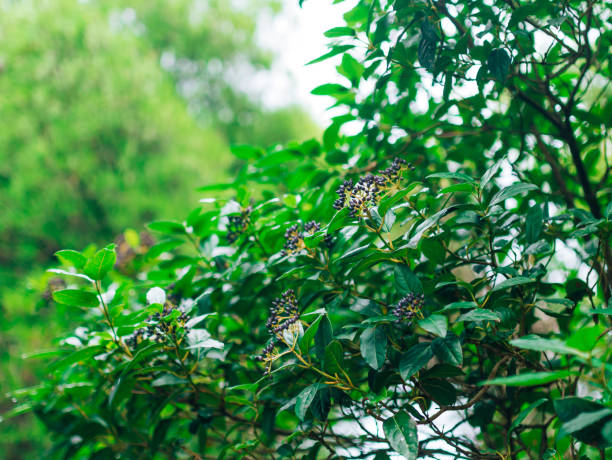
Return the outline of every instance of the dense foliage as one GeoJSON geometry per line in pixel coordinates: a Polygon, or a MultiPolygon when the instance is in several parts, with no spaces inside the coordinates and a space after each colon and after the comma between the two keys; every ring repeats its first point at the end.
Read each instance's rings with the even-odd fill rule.
{"type": "Polygon", "coordinates": [[[319,142],[313,140],[265,150],[242,146],[232,152],[247,163],[232,183],[204,188],[208,196],[182,221],[156,221],[148,226],[160,239],[148,250],[134,236],[123,245],[82,252],[59,251],[61,288],[52,291],[54,301],[81,314],[81,325],[61,341],[59,348],[38,355],[51,360],[47,381],[13,393],[19,404],[9,416],[32,409],[58,439],[53,453],[69,458],[383,458],[399,454],[406,458],[550,459],[607,458],[612,440],[612,397],[610,272],[611,190],[607,126],[610,119],[610,10],[604,2],[422,2],[362,0],[345,15],[346,25],[329,30],[330,50],[318,60],[339,59],[338,73],[345,79],[318,87],[312,93],[333,96],[346,113],[335,118],[319,142]],[[234,199],[222,198],[231,189],[234,199]]]}

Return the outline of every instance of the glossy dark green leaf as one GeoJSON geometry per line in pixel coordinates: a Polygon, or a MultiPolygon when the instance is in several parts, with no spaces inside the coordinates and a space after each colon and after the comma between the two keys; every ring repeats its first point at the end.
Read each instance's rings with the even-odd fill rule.
{"type": "Polygon", "coordinates": [[[381,368],[385,360],[387,347],[387,337],[383,328],[379,326],[365,329],[360,337],[360,350],[362,356],[368,364],[368,365],[377,370],[381,368]]]}
{"type": "Polygon", "coordinates": [[[331,342],[333,335],[333,331],[331,323],[327,315],[323,315],[320,321],[317,329],[315,335],[315,351],[318,359],[322,361],[324,360],[326,346],[331,342]]]}
{"type": "Polygon", "coordinates": [[[508,436],[510,436],[511,432],[521,425],[522,423],[529,414],[538,407],[548,401],[547,398],[542,398],[537,400],[532,403],[527,407],[521,411],[518,415],[513,421],[508,432],[508,436]]]}
{"type": "Polygon", "coordinates": [[[421,38],[418,45],[418,59],[421,66],[428,70],[432,70],[433,69],[436,57],[436,52],[439,39],[434,26],[428,21],[424,21],[421,27],[421,38]]]}
{"type": "Polygon", "coordinates": [[[516,387],[539,385],[565,378],[571,375],[571,372],[563,370],[562,371],[550,372],[530,372],[523,374],[515,375],[507,377],[500,377],[480,383],[482,385],[495,385],[518,386],[516,387]]]}
{"type": "Polygon", "coordinates": [[[324,369],[332,375],[342,376],[343,372],[344,364],[344,352],[341,343],[337,340],[333,340],[335,341],[330,342],[325,349],[324,360],[324,369]]]}
{"type": "Polygon", "coordinates": [[[461,315],[457,320],[458,322],[465,321],[491,321],[500,322],[501,318],[500,314],[494,311],[486,309],[475,309],[461,315]]]}
{"type": "Polygon", "coordinates": [[[463,362],[463,354],[460,339],[456,336],[450,334],[445,338],[438,338],[433,341],[431,345],[434,354],[443,362],[458,366],[461,366],[463,362]]]}
{"type": "Polygon", "coordinates": [[[306,330],[302,337],[299,341],[299,345],[300,349],[304,354],[308,354],[311,346],[311,342],[312,342],[318,329],[320,323],[324,315],[320,315],[314,320],[306,330]]]}
{"type": "Polygon", "coordinates": [[[317,383],[309,386],[300,392],[296,399],[295,408],[295,413],[300,420],[304,420],[307,412],[314,400],[317,393],[322,386],[322,385],[317,383]]]}
{"type": "Polygon", "coordinates": [[[395,284],[399,292],[403,294],[412,293],[423,293],[423,287],[421,282],[414,272],[406,265],[396,265],[394,269],[395,284]]]}
{"type": "Polygon", "coordinates": [[[525,285],[533,283],[537,281],[535,279],[521,276],[516,276],[518,277],[511,278],[503,281],[497,284],[491,291],[494,292],[503,290],[517,286],[525,285]]]}
{"type": "Polygon", "coordinates": [[[409,415],[405,411],[401,411],[383,422],[383,430],[386,438],[390,446],[407,460],[416,460],[418,453],[418,441],[416,425],[409,415]]]}
{"type": "Polygon", "coordinates": [[[428,394],[439,404],[449,406],[453,405],[457,399],[457,391],[451,383],[444,379],[434,378],[436,379],[426,379],[421,381],[422,389],[428,394]]]}
{"type": "Polygon", "coordinates": [[[525,183],[518,182],[511,185],[502,189],[493,196],[490,201],[489,206],[493,206],[497,204],[501,203],[508,199],[520,194],[538,189],[537,185],[525,183]]]}
{"type": "Polygon", "coordinates": [[[611,445],[610,440],[603,437],[602,432],[602,428],[612,421],[612,416],[607,412],[610,408],[596,402],[583,398],[572,396],[560,398],[553,401],[556,414],[563,424],[569,424],[569,428],[573,437],[583,442],[591,445],[600,446],[611,445]],[[594,422],[597,428],[593,429],[594,422]]]}
{"type": "Polygon", "coordinates": [[[310,405],[310,409],[314,417],[318,420],[322,421],[326,421],[331,408],[331,394],[330,390],[326,385],[321,385],[315,395],[314,399],[310,405]]]}
{"type": "Polygon", "coordinates": [[[543,214],[542,210],[540,206],[532,206],[527,213],[526,220],[526,232],[525,236],[528,244],[535,243],[538,239],[542,230],[543,224],[543,214]]]}
{"type": "Polygon", "coordinates": [[[424,367],[430,360],[433,356],[433,352],[429,343],[422,342],[415,345],[403,354],[402,354],[399,366],[400,374],[403,380],[407,380],[424,367]]]}
{"type": "Polygon", "coordinates": [[[53,372],[64,369],[76,363],[87,360],[91,358],[102,351],[102,347],[95,345],[97,346],[91,346],[79,349],[56,361],[50,364],[47,368],[48,372],[53,372]]]}
{"type": "Polygon", "coordinates": [[[507,51],[501,48],[499,48],[491,51],[487,59],[487,66],[489,71],[494,78],[499,81],[503,82],[506,78],[508,74],[511,62],[511,59],[507,51]]]}
{"type": "Polygon", "coordinates": [[[426,318],[419,320],[417,324],[422,328],[428,332],[439,337],[445,337],[447,332],[448,325],[448,321],[445,315],[433,314],[426,318]]]}
{"type": "Polygon", "coordinates": [[[556,339],[549,339],[534,334],[530,334],[510,341],[510,344],[518,348],[537,351],[546,351],[563,354],[567,354],[579,356],[585,356],[584,352],[568,346],[563,341],[556,339]]]}

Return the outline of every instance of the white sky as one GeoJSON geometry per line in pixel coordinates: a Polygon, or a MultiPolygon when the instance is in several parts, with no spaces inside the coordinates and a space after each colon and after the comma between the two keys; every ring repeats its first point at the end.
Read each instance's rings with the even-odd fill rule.
{"type": "Polygon", "coordinates": [[[328,123],[331,115],[325,111],[332,102],[332,98],[311,95],[309,91],[322,84],[337,79],[335,66],[339,64],[340,56],[313,65],[305,66],[307,62],[325,53],[329,39],[322,35],[327,29],[344,25],[342,15],[356,1],[348,1],[334,6],[331,0],[306,0],[300,9],[297,0],[283,0],[284,9],[282,13],[273,19],[265,19],[260,23],[258,40],[264,48],[272,50],[277,57],[277,61],[271,73],[265,76],[265,80],[258,83],[262,88],[265,106],[276,107],[285,105],[289,102],[296,102],[311,112],[316,121],[324,128],[328,123]]]}

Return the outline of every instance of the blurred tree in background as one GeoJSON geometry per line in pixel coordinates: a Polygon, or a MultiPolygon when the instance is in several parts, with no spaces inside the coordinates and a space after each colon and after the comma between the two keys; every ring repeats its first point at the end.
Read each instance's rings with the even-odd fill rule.
{"type": "Polygon", "coordinates": [[[235,11],[228,2],[158,1],[118,1],[81,4],[72,0],[53,2],[20,2],[5,5],[0,21],[1,58],[0,89],[0,114],[6,126],[0,133],[0,203],[7,211],[0,225],[0,280],[25,273],[33,263],[45,263],[53,252],[62,247],[82,247],[87,241],[106,241],[128,225],[136,225],[159,216],[181,216],[194,198],[193,189],[220,175],[228,166],[227,145],[248,138],[251,142],[276,143],[298,136],[314,134],[316,127],[301,110],[291,106],[278,112],[264,112],[256,95],[249,94],[233,76],[249,67],[249,75],[270,65],[271,57],[255,45],[257,11],[277,11],[269,1],[249,2],[249,8],[235,11]]]}
{"type": "Polygon", "coordinates": [[[252,0],[236,3],[236,7],[232,7],[232,2],[216,0],[201,2],[190,0],[115,0],[98,3],[101,7],[106,9],[114,23],[140,37],[158,53],[162,65],[176,84],[177,92],[187,100],[191,113],[199,120],[218,128],[229,142],[274,144],[305,136],[302,129],[296,130],[297,126],[306,127],[306,136],[312,135],[317,131],[315,125],[300,107],[291,106],[278,110],[264,110],[252,81],[257,72],[269,69],[273,61],[271,53],[256,46],[256,20],[261,14],[274,15],[280,11],[280,2],[276,0],[252,0]]]}

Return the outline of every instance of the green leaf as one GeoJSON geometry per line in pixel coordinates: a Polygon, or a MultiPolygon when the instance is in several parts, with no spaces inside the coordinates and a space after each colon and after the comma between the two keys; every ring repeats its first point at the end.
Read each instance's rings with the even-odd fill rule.
{"type": "Polygon", "coordinates": [[[319,86],[315,88],[311,91],[311,94],[316,95],[327,95],[331,96],[335,95],[342,94],[349,92],[349,88],[342,86],[344,85],[328,83],[319,86]]]}
{"type": "Polygon", "coordinates": [[[481,385],[495,385],[518,386],[528,386],[539,385],[555,381],[572,375],[571,371],[564,370],[553,372],[531,372],[523,374],[506,377],[502,377],[479,383],[481,385]]]}
{"type": "Polygon", "coordinates": [[[95,280],[102,280],[113,267],[116,260],[116,256],[114,250],[104,248],[96,252],[96,254],[88,260],[84,268],[84,271],[86,275],[95,280]]]}
{"type": "Polygon", "coordinates": [[[87,261],[87,259],[84,255],[77,251],[71,250],[61,250],[54,253],[62,263],[73,266],[78,269],[82,269],[87,261]]]}
{"type": "Polygon", "coordinates": [[[396,219],[396,215],[393,210],[394,209],[389,209],[386,213],[383,220],[383,224],[381,228],[382,233],[383,232],[391,232],[394,223],[395,223],[396,219]]]}
{"type": "Polygon", "coordinates": [[[338,46],[333,46],[330,51],[319,57],[310,61],[305,65],[309,65],[324,61],[332,57],[342,53],[350,49],[354,48],[354,45],[340,45],[338,46]]]}
{"type": "Polygon", "coordinates": [[[353,86],[357,86],[359,80],[363,74],[365,69],[363,65],[348,53],[344,53],[342,57],[341,65],[337,68],[339,72],[350,80],[353,86]]]}
{"type": "Polygon", "coordinates": [[[154,387],[162,386],[177,385],[183,385],[187,383],[186,379],[178,377],[172,374],[164,374],[153,381],[151,384],[154,387]]]}
{"type": "Polygon", "coordinates": [[[501,321],[501,317],[499,313],[486,309],[475,309],[464,314],[460,316],[457,320],[459,322],[464,321],[492,321],[499,322],[501,321]]]}
{"type": "Polygon", "coordinates": [[[519,426],[532,411],[549,400],[546,398],[542,398],[530,404],[528,407],[521,411],[512,423],[508,432],[508,438],[511,432],[519,426]]]}
{"type": "Polygon", "coordinates": [[[438,338],[433,341],[431,345],[434,353],[442,362],[446,362],[453,365],[462,366],[463,358],[461,343],[457,336],[450,334],[445,338],[438,338]]]}
{"type": "Polygon", "coordinates": [[[421,282],[419,279],[409,267],[405,265],[396,265],[394,270],[395,284],[399,292],[403,294],[411,293],[415,293],[419,294],[423,292],[423,287],[421,282]]]}
{"type": "Polygon", "coordinates": [[[71,306],[84,307],[95,307],[99,306],[99,301],[98,296],[92,293],[76,289],[66,289],[53,292],[52,299],[59,303],[71,306]]]}
{"type": "Polygon", "coordinates": [[[439,337],[445,337],[447,332],[448,325],[448,321],[445,315],[433,314],[432,315],[419,321],[418,325],[425,330],[439,337]]]}
{"type": "Polygon", "coordinates": [[[612,308],[596,308],[588,311],[587,314],[592,315],[599,314],[612,315],[612,308]]]}
{"type": "Polygon", "coordinates": [[[587,357],[587,354],[574,348],[568,346],[560,340],[556,339],[548,339],[534,334],[530,334],[510,341],[510,344],[518,348],[536,351],[548,351],[556,353],[574,355],[582,357],[587,357]]]}
{"type": "Polygon", "coordinates": [[[97,354],[103,351],[103,348],[97,345],[93,346],[82,348],[52,363],[48,366],[47,371],[50,373],[60,370],[62,370],[69,366],[81,361],[85,361],[97,354]]]}
{"type": "Polygon", "coordinates": [[[384,362],[386,357],[387,341],[387,337],[382,327],[371,327],[373,328],[368,328],[360,335],[360,348],[361,354],[367,363],[373,368],[377,370],[381,368],[384,362]]]}
{"type": "MultiPolygon", "coordinates": [[[[231,152],[235,157],[245,160],[254,160],[262,157],[263,153],[262,149],[249,145],[233,145],[229,147],[231,152]]],[[[179,228],[172,224],[172,228],[178,229],[179,228]]],[[[180,228],[184,230],[182,224],[180,228]]],[[[159,222],[156,223],[159,224],[159,222]]]]}
{"type": "Polygon", "coordinates": [[[458,309],[469,309],[477,307],[476,303],[472,301],[465,301],[461,302],[454,302],[443,307],[440,311],[441,312],[458,309]]]}
{"type": "Polygon", "coordinates": [[[450,186],[444,188],[440,190],[440,193],[445,194],[449,193],[462,192],[468,192],[472,191],[475,187],[475,185],[471,183],[461,183],[457,184],[454,184],[450,186]]]}
{"type": "Polygon", "coordinates": [[[117,380],[113,386],[108,399],[108,404],[109,408],[114,409],[124,400],[131,396],[132,389],[136,381],[127,375],[122,374],[117,380]]]}
{"type": "Polygon", "coordinates": [[[490,207],[493,206],[519,194],[539,189],[536,185],[527,183],[523,183],[519,182],[511,185],[502,189],[493,196],[489,204],[490,207]]]}
{"type": "Polygon", "coordinates": [[[491,292],[494,292],[506,289],[512,287],[520,285],[530,284],[536,282],[537,280],[533,278],[530,278],[519,276],[505,280],[497,285],[491,289],[491,292]]]}
{"type": "Polygon", "coordinates": [[[487,66],[489,71],[493,77],[497,80],[501,82],[505,81],[511,64],[511,59],[507,51],[501,48],[499,48],[491,51],[487,59],[487,66]]]}
{"type": "Polygon", "coordinates": [[[155,221],[146,225],[150,230],[164,234],[171,235],[185,235],[185,228],[181,223],[173,221],[155,221]]]}
{"type": "Polygon", "coordinates": [[[349,209],[343,208],[334,215],[327,228],[327,232],[330,236],[336,231],[348,225],[352,222],[352,218],[349,215],[349,209]]]}
{"type": "Polygon", "coordinates": [[[426,392],[439,404],[449,406],[453,405],[457,399],[457,391],[451,383],[444,379],[436,378],[431,379],[424,379],[420,382],[426,392]]]}
{"type": "Polygon", "coordinates": [[[315,319],[304,333],[304,334],[299,341],[299,345],[300,351],[305,354],[308,354],[312,340],[313,340],[318,329],[320,323],[324,315],[320,315],[315,319]]]}
{"type": "Polygon", "coordinates": [[[543,225],[543,214],[542,209],[539,205],[530,207],[527,213],[526,220],[526,237],[527,243],[531,244],[536,242],[540,235],[543,225]]]}
{"type": "Polygon", "coordinates": [[[409,193],[416,188],[420,184],[417,182],[413,182],[406,187],[400,190],[394,194],[383,197],[379,204],[378,209],[381,214],[386,214],[389,209],[400,201],[409,193]]]}
{"type": "Polygon", "coordinates": [[[315,398],[317,392],[322,385],[318,383],[309,386],[300,392],[296,399],[295,408],[295,413],[298,418],[303,421],[305,417],[307,412],[315,398]]]}
{"type": "Polygon", "coordinates": [[[434,26],[428,21],[423,21],[421,28],[421,38],[418,45],[418,51],[417,49],[419,63],[426,69],[431,71],[434,66],[438,41],[439,40],[434,26]]]}
{"type": "MultiPolygon", "coordinates": [[[[608,408],[604,408],[597,411],[591,412],[583,412],[574,418],[563,424],[561,428],[561,431],[566,434],[572,434],[596,423],[603,419],[612,415],[612,409],[608,408]]],[[[560,434],[561,438],[564,435],[560,434]]]]}
{"type": "Polygon", "coordinates": [[[318,389],[314,398],[310,405],[310,409],[313,415],[317,420],[321,421],[325,421],[328,415],[331,408],[331,393],[329,388],[325,385],[321,385],[318,389]]]}
{"type": "Polygon", "coordinates": [[[341,375],[343,374],[344,358],[343,353],[343,349],[341,343],[337,340],[333,340],[335,341],[330,342],[325,349],[324,364],[324,369],[332,375],[336,374],[341,375]]]}
{"type": "MultiPolygon", "coordinates": [[[[593,445],[600,446],[610,445],[610,440],[603,437],[601,429],[594,429],[588,424],[585,428],[579,429],[580,426],[586,424],[590,419],[599,417],[600,413],[593,416],[587,414],[598,412],[607,409],[611,409],[603,405],[590,400],[573,396],[562,398],[553,400],[555,411],[559,419],[563,424],[570,423],[569,428],[572,432],[572,436],[582,442],[593,445]],[[575,421],[581,414],[585,414],[584,416],[575,421]]],[[[597,427],[604,427],[612,421],[612,415],[608,414],[597,420],[597,427]]]]}
{"type": "Polygon", "coordinates": [[[416,460],[418,452],[418,441],[416,425],[409,415],[404,411],[400,411],[394,416],[386,420],[383,424],[383,430],[386,438],[390,446],[407,460],[416,460]]]}
{"type": "Polygon", "coordinates": [[[480,183],[481,190],[482,189],[486,188],[485,187],[489,182],[496,174],[500,168],[502,164],[502,160],[495,162],[489,169],[488,168],[482,177],[480,183]]]}
{"type": "Polygon", "coordinates": [[[331,38],[343,36],[355,36],[356,33],[355,30],[349,27],[334,27],[324,32],[324,35],[329,38],[331,38]]]}
{"type": "Polygon", "coordinates": [[[426,176],[427,179],[440,178],[457,180],[461,182],[467,182],[472,183],[476,181],[467,174],[455,172],[442,172],[440,173],[436,173],[426,176]]]}
{"type": "Polygon", "coordinates": [[[331,342],[333,336],[333,332],[331,323],[327,315],[324,315],[319,322],[319,326],[315,334],[315,352],[317,357],[320,361],[324,360],[326,346],[331,342]]]}
{"type": "Polygon", "coordinates": [[[447,72],[445,75],[445,81],[443,93],[443,100],[448,102],[450,94],[452,90],[453,77],[452,72],[447,72]]]}
{"type": "Polygon", "coordinates": [[[425,342],[421,343],[418,343],[412,347],[401,356],[399,368],[402,379],[407,380],[415,374],[428,363],[433,356],[433,353],[430,344],[425,342]]]}
{"type": "Polygon", "coordinates": [[[441,210],[426,219],[417,226],[414,234],[407,244],[407,248],[416,248],[419,242],[427,230],[436,225],[439,220],[443,217],[450,213],[459,208],[459,206],[451,206],[441,210]]]}
{"type": "Polygon", "coordinates": [[[154,259],[158,257],[163,253],[168,252],[180,246],[185,243],[180,239],[168,239],[159,242],[151,247],[147,253],[147,258],[154,259]]]}

